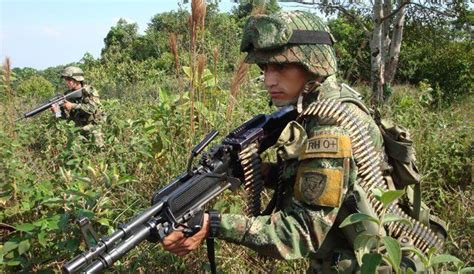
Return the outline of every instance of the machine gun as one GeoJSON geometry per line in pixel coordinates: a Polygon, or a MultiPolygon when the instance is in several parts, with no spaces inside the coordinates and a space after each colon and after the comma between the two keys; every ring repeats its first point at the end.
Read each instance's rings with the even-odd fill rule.
{"type": "Polygon", "coordinates": [[[129,251],[146,239],[161,240],[179,227],[185,227],[185,234],[190,236],[198,231],[201,227],[191,227],[189,223],[194,216],[201,213],[207,203],[217,197],[226,189],[236,190],[242,183],[240,177],[243,169],[240,164],[239,153],[250,145],[257,144],[259,154],[274,145],[285,126],[297,116],[296,110],[292,106],[283,108],[269,115],[260,114],[249,120],[234,130],[224,138],[222,142],[203,154],[197,166],[193,166],[193,158],[199,154],[217,135],[218,131],[212,131],[193,149],[187,165],[187,170],[162,189],[158,190],[153,196],[151,206],[135,217],[128,224],[119,225],[117,230],[109,236],[98,239],[96,244],[63,265],[62,269],[64,273],[74,273],[78,272],[95,273],[103,270],[111,266],[129,251]]]}
{"type": "MultiPolygon", "coordinates": [[[[61,107],[64,103],[66,101],[76,100],[81,98],[83,94],[83,88],[79,89],[64,95],[62,94],[58,94],[51,98],[46,102],[42,104],[30,111],[23,114],[24,115],[16,120],[19,120],[31,117],[36,115],[50,108],[54,105],[57,105],[61,107]]],[[[61,116],[61,112],[59,111],[54,114],[59,118],[61,116]]]]}

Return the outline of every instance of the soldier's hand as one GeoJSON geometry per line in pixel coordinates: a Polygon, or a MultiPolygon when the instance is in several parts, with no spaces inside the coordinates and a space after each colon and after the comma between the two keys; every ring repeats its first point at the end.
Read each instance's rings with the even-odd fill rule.
{"type": "Polygon", "coordinates": [[[197,249],[207,236],[209,231],[209,218],[208,214],[204,214],[203,225],[202,229],[192,236],[187,238],[182,232],[178,230],[173,232],[163,239],[162,244],[165,250],[180,256],[183,256],[196,249],[197,249]]]}
{"type": "Polygon", "coordinates": [[[56,113],[60,111],[59,105],[57,104],[52,104],[51,107],[51,111],[54,113],[56,113]]]}
{"type": "Polygon", "coordinates": [[[66,100],[63,105],[64,109],[68,111],[69,111],[73,108],[73,104],[70,102],[66,100]]]}

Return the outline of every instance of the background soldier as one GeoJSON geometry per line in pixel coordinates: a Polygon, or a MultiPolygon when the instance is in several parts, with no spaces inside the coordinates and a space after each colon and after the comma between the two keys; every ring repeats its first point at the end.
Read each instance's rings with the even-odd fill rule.
{"type": "Polygon", "coordinates": [[[76,126],[80,127],[84,136],[89,137],[92,135],[94,142],[97,146],[101,148],[104,146],[104,142],[101,127],[106,118],[105,114],[101,109],[98,91],[94,89],[91,85],[84,85],[84,73],[79,67],[69,66],[62,71],[60,75],[64,80],[68,89],[65,94],[81,89],[82,89],[82,97],[72,101],[66,101],[61,109],[56,105],[52,105],[52,111],[59,117],[74,121],[76,126]]]}
{"type": "MultiPolygon", "coordinates": [[[[351,213],[360,211],[368,195],[360,186],[362,176],[354,158],[359,149],[351,143],[349,130],[341,125],[334,119],[311,115],[313,103],[328,99],[334,99],[346,107],[354,118],[364,125],[362,140],[372,147],[370,161],[382,166],[384,151],[382,136],[378,126],[369,114],[358,93],[346,85],[338,83],[336,76],[337,68],[332,37],[327,26],[314,14],[298,12],[280,12],[275,15],[259,15],[250,17],[244,28],[241,50],[248,53],[245,62],[258,64],[264,73],[264,83],[275,106],[295,105],[300,113],[299,118],[289,124],[282,133],[276,145],[281,164],[268,166],[265,173],[267,185],[280,181],[285,187],[283,198],[274,214],[254,217],[222,213],[217,230],[209,226],[217,223],[208,213],[204,215],[203,229],[188,239],[179,231],[175,231],[163,240],[164,249],[179,255],[184,255],[198,247],[206,236],[216,236],[227,241],[246,246],[262,254],[275,258],[286,259],[311,258],[311,272],[326,273],[350,273],[359,270],[352,245],[357,233],[378,233],[369,226],[361,225],[357,231],[339,228],[339,224],[351,213]],[[282,170],[280,178],[270,174],[279,174],[278,169],[282,170]]],[[[389,266],[379,266],[380,270],[391,271],[389,266]]]]}

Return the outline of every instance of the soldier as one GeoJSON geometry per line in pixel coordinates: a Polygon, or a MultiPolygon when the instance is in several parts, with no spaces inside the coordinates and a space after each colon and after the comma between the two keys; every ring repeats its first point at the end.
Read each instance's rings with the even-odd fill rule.
{"type": "MultiPolygon", "coordinates": [[[[361,185],[367,178],[363,171],[378,168],[384,155],[383,139],[378,126],[369,114],[358,93],[346,85],[338,83],[336,76],[337,69],[332,37],[327,26],[317,16],[306,12],[295,11],[268,15],[257,15],[249,18],[244,28],[241,50],[247,53],[246,62],[256,64],[263,70],[265,86],[273,104],[279,107],[290,105],[296,106],[300,114],[298,119],[288,124],[282,133],[276,145],[280,166],[266,166],[266,183],[271,184],[279,179],[271,174],[279,174],[278,169],[282,170],[280,178],[285,188],[284,195],[278,210],[269,215],[253,217],[231,214],[204,214],[203,229],[188,239],[179,231],[175,231],[163,240],[164,249],[181,256],[197,248],[205,238],[211,236],[248,247],[266,256],[283,259],[311,258],[311,272],[324,273],[350,273],[360,270],[353,249],[353,243],[356,233],[378,233],[377,228],[366,224],[342,230],[339,225],[349,214],[361,211],[367,194],[361,185]],[[332,107],[344,105],[346,114],[351,116],[351,120],[357,120],[350,129],[329,115],[312,115],[330,112],[332,107]],[[372,157],[359,158],[356,164],[356,156],[361,154],[360,142],[371,145],[365,152],[372,157]],[[357,131],[361,133],[358,147],[351,142],[351,132],[357,131]],[[325,106],[325,112],[315,106],[319,102],[334,102],[325,106]],[[358,166],[365,162],[375,164],[369,168],[358,166]],[[335,100],[342,104],[336,105],[335,100]]],[[[377,181],[382,173],[369,172],[377,181]]],[[[391,271],[389,266],[380,266],[378,270],[391,271]]]]}
{"type": "Polygon", "coordinates": [[[105,113],[101,110],[101,106],[98,93],[91,85],[84,85],[84,72],[78,67],[70,66],[67,67],[61,72],[60,77],[64,79],[68,90],[65,94],[81,89],[83,90],[81,98],[70,102],[66,101],[60,110],[58,105],[52,105],[52,111],[58,116],[75,122],[76,126],[80,127],[84,136],[89,137],[91,133],[95,144],[101,149],[104,145],[103,135],[100,127],[105,120],[105,113]]]}

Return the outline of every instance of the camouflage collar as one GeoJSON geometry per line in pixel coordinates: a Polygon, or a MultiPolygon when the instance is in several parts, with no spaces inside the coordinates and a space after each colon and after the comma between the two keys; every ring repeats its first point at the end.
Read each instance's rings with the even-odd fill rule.
{"type": "Polygon", "coordinates": [[[337,97],[339,93],[340,88],[338,84],[337,79],[335,75],[330,75],[332,76],[327,77],[324,82],[323,82],[313,91],[305,95],[304,102],[303,101],[304,107],[305,107],[317,100],[319,100],[337,97]]]}

